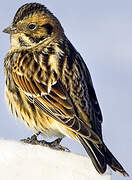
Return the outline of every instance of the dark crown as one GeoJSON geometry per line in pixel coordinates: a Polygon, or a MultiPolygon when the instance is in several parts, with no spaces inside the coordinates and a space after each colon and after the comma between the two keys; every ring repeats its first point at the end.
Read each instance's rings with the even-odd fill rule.
{"type": "Polygon", "coordinates": [[[43,5],[38,3],[28,3],[19,8],[15,15],[14,19],[13,20],[13,24],[17,24],[17,22],[24,19],[24,17],[28,17],[28,16],[33,14],[36,13],[50,14],[51,15],[55,18],[51,12],[43,5]]]}

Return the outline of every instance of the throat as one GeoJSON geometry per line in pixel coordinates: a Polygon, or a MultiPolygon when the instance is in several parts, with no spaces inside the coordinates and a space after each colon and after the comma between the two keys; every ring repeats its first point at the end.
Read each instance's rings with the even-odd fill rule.
{"type": "Polygon", "coordinates": [[[22,34],[18,33],[20,34],[15,34],[11,36],[11,48],[14,49],[21,49],[30,48],[35,46],[41,43],[45,38],[44,36],[40,37],[34,37],[28,34],[22,34]]]}
{"type": "Polygon", "coordinates": [[[20,49],[27,48],[32,46],[32,44],[26,36],[22,36],[21,34],[15,34],[11,36],[11,49],[20,49]]]}

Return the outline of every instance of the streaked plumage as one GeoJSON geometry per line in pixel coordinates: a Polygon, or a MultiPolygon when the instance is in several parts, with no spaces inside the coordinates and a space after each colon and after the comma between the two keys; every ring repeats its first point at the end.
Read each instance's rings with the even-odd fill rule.
{"type": "Polygon", "coordinates": [[[106,169],[107,164],[114,170],[119,172],[126,176],[128,175],[120,164],[109,151],[103,142],[101,129],[102,117],[100,108],[98,103],[89,72],[81,56],[72,45],[65,35],[62,27],[60,23],[54,15],[42,5],[37,3],[32,3],[22,6],[17,12],[11,26],[3,31],[11,34],[11,48],[6,56],[4,64],[6,80],[6,94],[10,107],[15,114],[22,119],[24,123],[36,133],[40,133],[48,137],[53,136],[62,137],[66,135],[82,144],[91,158],[92,161],[96,169],[99,173],[104,173],[106,169]]]}

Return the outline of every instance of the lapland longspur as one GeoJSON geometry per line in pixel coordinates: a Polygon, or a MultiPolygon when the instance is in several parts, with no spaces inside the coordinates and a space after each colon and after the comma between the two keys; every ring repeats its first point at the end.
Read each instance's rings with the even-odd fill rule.
{"type": "Polygon", "coordinates": [[[87,67],[82,58],[67,38],[61,25],[57,18],[43,5],[36,3],[29,3],[22,6],[17,12],[11,25],[3,31],[9,33],[11,38],[11,48],[7,54],[4,62],[4,66],[6,81],[6,86],[5,90],[7,99],[12,111],[19,117],[20,117],[27,126],[32,129],[36,135],[40,133],[45,136],[51,137],[54,136],[59,137],[58,142],[65,136],[67,136],[81,143],[90,157],[97,171],[101,174],[105,172],[108,164],[114,171],[119,172],[125,176],[129,176],[123,168],[106,146],[103,141],[101,125],[102,121],[102,115],[92,82],[90,74],[87,67]]]}

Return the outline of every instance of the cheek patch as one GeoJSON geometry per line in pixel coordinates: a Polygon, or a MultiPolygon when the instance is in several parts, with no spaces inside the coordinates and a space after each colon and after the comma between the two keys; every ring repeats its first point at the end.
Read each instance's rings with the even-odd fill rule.
{"type": "Polygon", "coordinates": [[[53,31],[53,26],[52,25],[47,23],[47,24],[42,25],[41,27],[45,28],[47,32],[48,36],[49,34],[50,36],[53,31]]]}

